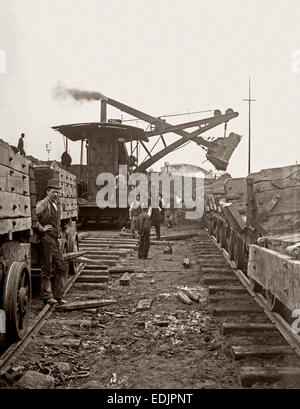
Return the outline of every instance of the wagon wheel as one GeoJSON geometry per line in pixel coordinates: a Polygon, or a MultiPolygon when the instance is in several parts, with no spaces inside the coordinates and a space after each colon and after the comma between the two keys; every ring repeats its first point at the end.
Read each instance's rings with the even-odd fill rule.
{"type": "Polygon", "coordinates": [[[267,303],[268,306],[271,311],[275,311],[277,308],[277,302],[278,304],[277,297],[272,293],[271,293],[269,289],[265,289],[265,296],[267,303]]]}
{"type": "MultiPolygon", "coordinates": [[[[70,246],[70,250],[71,252],[75,252],[79,251],[79,244],[77,234],[75,237],[75,234],[72,238],[72,240],[70,246]]],[[[73,262],[75,261],[70,261],[69,264],[69,274],[74,275],[75,273],[76,275],[79,270],[79,263],[73,262]]]]}
{"type": "Polygon", "coordinates": [[[3,306],[6,316],[6,335],[8,339],[15,340],[22,339],[26,332],[28,325],[31,302],[31,279],[30,270],[25,262],[13,262],[9,269],[8,273],[6,275],[4,284],[3,301],[3,306]]]}
{"type": "Polygon", "coordinates": [[[237,269],[243,270],[244,266],[244,262],[245,254],[244,244],[242,240],[235,234],[233,247],[234,259],[237,269]]]}

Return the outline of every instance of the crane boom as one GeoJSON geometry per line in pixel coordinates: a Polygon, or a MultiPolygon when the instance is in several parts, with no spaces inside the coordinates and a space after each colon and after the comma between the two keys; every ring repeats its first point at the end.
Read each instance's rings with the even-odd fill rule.
{"type": "Polygon", "coordinates": [[[192,141],[208,148],[207,159],[219,170],[226,170],[230,158],[241,138],[239,135],[233,133],[226,138],[219,138],[215,141],[211,142],[206,140],[199,135],[223,123],[226,123],[232,119],[237,117],[238,113],[229,108],[223,115],[217,110],[214,116],[204,119],[176,125],[169,124],[165,121],[150,115],[108,97],[106,103],[148,123],[156,127],[152,130],[145,133],[149,137],[159,135],[161,136],[166,133],[174,132],[182,138],[166,146],[160,151],[153,155],[145,148],[149,158],[139,165],[137,171],[144,171],[149,167],[169,153],[178,148],[187,142],[192,141]],[[188,132],[183,129],[196,126],[200,128],[192,132],[188,132]]]}

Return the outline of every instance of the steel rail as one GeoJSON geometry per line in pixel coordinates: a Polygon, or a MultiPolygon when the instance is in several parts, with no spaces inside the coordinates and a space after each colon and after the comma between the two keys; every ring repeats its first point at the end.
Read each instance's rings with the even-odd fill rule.
{"type": "Polygon", "coordinates": [[[300,356],[300,337],[293,331],[291,327],[283,317],[279,314],[271,311],[267,303],[262,294],[257,293],[252,290],[250,282],[248,278],[243,271],[236,268],[234,261],[230,260],[229,256],[226,250],[217,242],[215,237],[211,235],[207,232],[208,236],[212,238],[218,248],[222,251],[225,258],[233,270],[233,271],[242,284],[254,300],[263,310],[268,319],[274,324],[276,328],[284,338],[294,351],[296,354],[300,356]]]}
{"type": "MultiPolygon", "coordinates": [[[[9,346],[7,350],[0,356],[0,375],[2,375],[8,371],[13,363],[28,346],[34,337],[39,331],[43,326],[55,308],[55,305],[45,305],[44,307],[37,316],[31,326],[28,330],[25,336],[19,341],[9,346]]],[[[85,266],[82,262],[79,266],[78,272],[69,279],[66,286],[64,291],[64,295],[67,294],[81,273],[85,266]]]]}

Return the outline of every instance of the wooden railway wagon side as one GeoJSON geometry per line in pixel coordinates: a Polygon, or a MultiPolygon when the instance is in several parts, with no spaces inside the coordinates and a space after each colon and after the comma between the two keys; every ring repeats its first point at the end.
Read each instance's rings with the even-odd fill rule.
{"type": "Polygon", "coordinates": [[[240,269],[247,268],[247,273],[254,289],[262,289],[271,308],[275,308],[278,300],[292,311],[300,307],[300,205],[300,165],[294,165],[286,167],[260,170],[260,172],[251,174],[245,179],[228,179],[224,184],[224,197],[217,201],[215,197],[206,197],[206,217],[214,222],[214,228],[211,233],[215,235],[218,241],[228,252],[230,257],[240,269]],[[225,246],[222,237],[217,232],[221,229],[226,231],[225,246]],[[220,228],[215,227],[219,224],[220,228]]]}
{"type": "Polygon", "coordinates": [[[299,258],[300,236],[300,165],[294,165],[281,168],[263,170],[247,181],[248,195],[249,199],[253,198],[248,207],[248,213],[249,225],[255,229],[258,239],[249,245],[248,275],[254,287],[262,288],[271,309],[276,309],[279,301],[291,311],[295,310],[300,308],[300,262],[299,258]]]}
{"type": "MultiPolygon", "coordinates": [[[[0,139],[0,309],[4,310],[6,317],[6,337],[12,340],[21,339],[27,330],[31,303],[31,275],[33,266],[39,266],[37,246],[38,236],[35,230],[37,224],[36,205],[37,201],[44,197],[47,183],[50,176],[57,177],[60,182],[61,191],[59,204],[62,234],[61,245],[64,252],[72,252],[78,250],[78,240],[76,230],[76,219],[78,214],[77,203],[76,181],[74,176],[61,169],[54,170],[49,167],[35,167],[26,159],[13,151],[10,145],[0,139]]],[[[74,264],[70,262],[70,269],[75,270],[74,264]]]]}
{"type": "Polygon", "coordinates": [[[5,142],[0,139],[0,308],[5,311],[6,319],[6,333],[21,338],[26,330],[29,316],[31,297],[31,246],[29,242],[29,238],[32,231],[32,211],[30,203],[30,177],[31,171],[29,162],[23,157],[14,153],[13,149],[5,142]]]}

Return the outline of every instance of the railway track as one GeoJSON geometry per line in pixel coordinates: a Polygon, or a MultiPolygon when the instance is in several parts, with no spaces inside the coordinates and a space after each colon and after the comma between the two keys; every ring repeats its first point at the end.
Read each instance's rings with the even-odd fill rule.
{"type": "MultiPolygon", "coordinates": [[[[109,267],[116,265],[129,255],[133,251],[136,246],[136,240],[121,238],[115,234],[110,235],[106,237],[102,235],[91,233],[91,236],[83,238],[80,242],[80,250],[87,250],[86,258],[88,258],[87,262],[79,264],[76,274],[69,277],[66,283],[64,295],[68,294],[72,288],[75,293],[69,297],[76,298],[76,289],[74,290],[77,283],[83,288],[104,289],[109,280],[109,267]]],[[[55,310],[55,305],[45,305],[42,309],[30,324],[27,332],[22,340],[4,348],[4,351],[0,357],[0,375],[4,374],[10,369],[13,364],[28,346],[33,339],[38,333],[51,315],[55,310]]]]}
{"type": "Polygon", "coordinates": [[[253,284],[249,280],[245,272],[236,269],[234,263],[230,261],[228,255],[207,232],[203,232],[193,246],[201,269],[204,284],[208,286],[209,298],[209,304],[214,314],[221,322],[223,333],[227,338],[231,347],[233,357],[236,361],[239,380],[242,387],[250,387],[255,385],[264,387],[268,385],[284,387],[299,387],[300,381],[300,337],[293,332],[290,326],[280,314],[270,311],[267,301],[261,294],[253,291],[253,284]]]}
{"type": "MultiPolygon", "coordinates": [[[[254,291],[245,273],[235,268],[234,263],[230,261],[227,254],[206,231],[202,231],[193,241],[193,248],[202,273],[203,283],[208,286],[209,300],[209,306],[215,316],[221,323],[223,333],[231,347],[233,357],[236,362],[239,380],[242,387],[289,387],[299,386],[300,370],[300,339],[292,331],[288,323],[278,314],[269,310],[267,302],[262,295],[254,291]]],[[[89,261],[80,265],[77,274],[69,278],[65,291],[71,301],[81,295],[82,288],[86,287],[87,291],[105,288],[109,280],[109,270],[114,266],[128,265],[127,256],[131,254],[136,247],[136,240],[107,232],[106,237],[99,233],[94,233],[80,241],[80,250],[86,250],[89,261]]],[[[56,306],[45,306],[32,323],[26,335],[21,341],[10,346],[0,358],[0,374],[6,373],[40,330],[54,311],[56,306]]]]}

